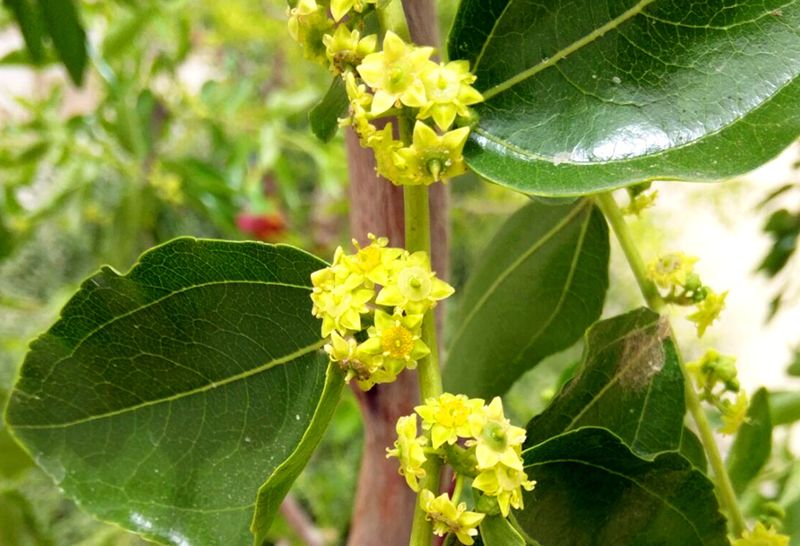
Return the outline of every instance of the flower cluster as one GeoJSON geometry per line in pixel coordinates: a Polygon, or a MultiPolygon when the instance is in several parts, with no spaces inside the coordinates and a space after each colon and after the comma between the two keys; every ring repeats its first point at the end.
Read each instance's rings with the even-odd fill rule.
{"type": "Polygon", "coordinates": [[[394,33],[388,31],[384,38],[382,50],[365,56],[354,72],[344,74],[350,105],[350,113],[342,124],[352,124],[359,135],[362,144],[374,150],[379,174],[399,185],[427,185],[463,173],[465,169],[462,156],[462,150],[469,133],[469,127],[452,128],[457,118],[468,120],[471,115],[468,107],[482,101],[482,97],[471,85],[475,80],[467,61],[436,63],[430,59],[434,49],[406,43],[394,33]],[[372,121],[391,115],[415,119],[410,144],[395,138],[393,123],[386,123],[380,131],[372,121]]]}
{"type": "Polygon", "coordinates": [[[377,35],[362,36],[365,16],[374,8],[377,0],[330,0],[329,4],[322,0],[299,0],[296,6],[289,10],[289,30],[293,38],[301,44],[307,57],[327,65],[334,74],[343,78],[349,101],[349,114],[339,123],[354,126],[362,145],[374,149],[378,173],[398,185],[428,185],[464,173],[462,150],[469,133],[469,127],[452,128],[459,117],[464,124],[473,118],[469,107],[482,101],[482,95],[470,85],[476,80],[465,60],[441,63],[431,60],[434,48],[411,45],[391,31],[386,32],[379,52],[377,35]],[[393,123],[387,122],[379,129],[375,121],[394,116],[414,123],[404,141],[396,138],[393,123]]]}
{"type": "Polygon", "coordinates": [[[439,457],[451,465],[459,479],[471,478],[474,495],[483,500],[477,513],[466,511],[466,505],[444,495],[435,498],[432,492],[421,489],[421,505],[431,519],[438,534],[453,532],[464,544],[471,544],[474,529],[486,513],[498,513],[508,517],[511,508],[523,509],[522,489],[532,490],[535,482],[529,480],[524,470],[521,451],[525,436],[525,430],[511,424],[504,414],[501,398],[496,397],[487,405],[482,399],[471,399],[463,395],[445,393],[414,408],[421,421],[422,434],[418,435],[416,415],[403,416],[397,423],[398,438],[393,448],[387,450],[387,457],[398,457],[400,465],[399,472],[405,477],[409,487],[415,491],[420,491],[420,479],[425,477],[424,465],[430,457],[439,457]]]}
{"type": "Polygon", "coordinates": [[[734,434],[746,419],[748,404],[748,398],[746,392],[741,389],[737,377],[736,361],[735,357],[720,354],[715,349],[710,349],[698,360],[687,363],[687,370],[692,377],[700,392],[701,399],[717,408],[720,413],[722,424],[720,432],[724,434],[734,434]]]}
{"type": "Polygon", "coordinates": [[[388,238],[377,238],[370,233],[371,243],[362,248],[354,241],[356,254],[346,255],[341,247],[337,248],[332,265],[312,274],[312,313],[322,320],[322,337],[330,337],[330,341],[325,347],[332,361],[336,362],[347,372],[347,381],[355,377],[360,388],[367,390],[375,384],[391,382],[406,368],[414,369],[418,361],[429,354],[430,350],[421,339],[421,327],[424,314],[438,302],[453,293],[453,288],[438,278],[432,270],[426,252],[409,253],[403,249],[388,247],[388,238]],[[363,331],[369,322],[365,340],[358,342],[356,335],[363,331]]]}
{"type": "Polygon", "coordinates": [[[694,270],[694,264],[699,260],[695,257],[690,257],[678,251],[661,256],[647,265],[647,275],[658,287],[667,291],[663,296],[664,300],[668,303],[686,306],[695,306],[695,312],[687,316],[687,319],[695,323],[698,337],[702,337],[707,329],[719,316],[724,309],[728,292],[718,293],[702,283],[700,278],[694,270]]]}

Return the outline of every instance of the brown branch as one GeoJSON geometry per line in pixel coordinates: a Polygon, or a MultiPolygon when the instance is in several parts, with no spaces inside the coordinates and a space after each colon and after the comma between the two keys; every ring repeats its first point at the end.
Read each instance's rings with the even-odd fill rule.
{"type": "Polygon", "coordinates": [[[307,546],[325,546],[326,542],[324,534],[314,523],[295,498],[290,493],[284,499],[280,507],[280,510],[287,524],[307,546]]]}
{"type": "MultiPolygon", "coordinates": [[[[348,546],[406,546],[409,539],[415,500],[415,496],[398,473],[396,460],[387,460],[385,454],[396,438],[395,425],[398,417],[412,413],[419,398],[416,373],[404,372],[395,383],[377,386],[365,393],[355,390],[364,419],[365,439],[349,541],[348,546]]],[[[377,176],[372,151],[361,148],[356,135],[348,128],[346,135],[349,168],[350,172],[351,234],[363,244],[368,243],[367,233],[389,237],[391,246],[404,246],[403,197],[402,189],[377,176]]],[[[447,187],[441,184],[432,185],[430,195],[432,254],[433,267],[441,277],[446,277],[448,269],[448,210],[449,196],[447,187]]],[[[418,44],[438,45],[434,2],[430,0],[403,0],[412,40],[418,44]]],[[[441,312],[437,318],[441,321],[441,312]]]]}

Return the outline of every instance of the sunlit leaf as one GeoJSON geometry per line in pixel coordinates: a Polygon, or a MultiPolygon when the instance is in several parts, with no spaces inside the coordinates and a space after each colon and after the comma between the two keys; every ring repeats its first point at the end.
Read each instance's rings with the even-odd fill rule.
{"type": "Polygon", "coordinates": [[[752,2],[721,0],[690,4],[668,0],[554,0],[546,3],[527,0],[462,0],[449,39],[450,58],[470,60],[477,76],[476,86],[488,100],[475,108],[481,118],[464,151],[470,166],[483,177],[523,192],[544,195],[573,195],[591,193],[654,179],[713,180],[748,171],[774,156],[800,136],[800,36],[800,3],[775,0],[752,2]]]}

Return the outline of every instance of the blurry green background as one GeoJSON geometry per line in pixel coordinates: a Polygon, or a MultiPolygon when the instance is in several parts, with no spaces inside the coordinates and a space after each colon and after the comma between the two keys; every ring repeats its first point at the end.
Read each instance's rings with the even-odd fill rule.
{"type": "MultiPolygon", "coordinates": [[[[0,408],[31,339],[48,327],[80,282],[104,263],[125,272],[143,250],[179,235],[292,243],[325,257],[347,240],[346,165],[341,136],[324,145],[308,130],[307,113],[328,87],[331,75],[304,59],[287,34],[283,0],[241,0],[97,1],[80,3],[82,21],[89,37],[88,66],[82,88],[74,87],[50,50],[42,66],[32,67],[17,27],[6,10],[0,11],[0,408]]],[[[731,289],[728,312],[709,337],[721,352],[739,354],[744,386],[767,385],[781,391],[792,386],[785,367],[800,375],[800,359],[791,344],[800,342],[799,280],[794,252],[800,227],[800,175],[793,164],[800,156],[796,146],[774,165],[745,179],[721,185],[656,185],[662,195],[657,208],[632,224],[647,256],[678,249],[703,257],[699,267],[705,281],[720,290],[731,289]],[[761,203],[773,191],[781,190],[774,199],[761,203]],[[753,276],[760,263],[766,275],[753,276]],[[765,326],[771,310],[777,308],[774,319],[765,326]]],[[[0,546],[143,545],[139,538],[90,518],[64,497],[0,427],[0,546]]],[[[361,425],[356,402],[348,392],[323,443],[292,493],[333,545],[346,538],[361,446],[361,425]]],[[[453,182],[451,283],[460,288],[495,230],[526,199],[468,176],[453,182]]],[[[793,546],[800,545],[800,464],[794,460],[790,426],[800,415],[800,406],[790,392],[781,408],[787,425],[780,428],[772,462],[746,498],[751,515],[765,516],[765,502],[776,501],[787,513],[787,531],[793,533],[793,546]]],[[[540,411],[580,352],[579,345],[549,360],[525,377],[506,395],[506,404],[518,424],[540,411]]],[[[635,286],[616,251],[607,315],[641,305],[635,286]]],[[[271,532],[276,545],[302,544],[281,519],[271,532]]],[[[443,36],[455,10],[455,0],[438,1],[443,36]]],[[[698,343],[688,347],[695,357],[703,351],[698,343]]],[[[447,309],[457,310],[457,295],[447,309]]]]}

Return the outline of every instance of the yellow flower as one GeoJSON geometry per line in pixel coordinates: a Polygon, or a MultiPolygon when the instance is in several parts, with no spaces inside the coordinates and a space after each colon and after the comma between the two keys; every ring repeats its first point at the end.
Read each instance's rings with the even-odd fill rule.
{"type": "Polygon", "coordinates": [[[457,115],[468,117],[469,113],[467,106],[482,102],[483,98],[479,92],[469,85],[475,81],[475,76],[469,72],[469,61],[460,60],[447,63],[433,64],[422,74],[427,100],[418,113],[418,119],[433,117],[436,124],[442,131],[446,131],[453,123],[457,115]]]}
{"type": "Polygon", "coordinates": [[[423,429],[431,431],[432,447],[437,448],[445,443],[454,444],[460,437],[465,438],[471,436],[469,417],[475,413],[483,411],[484,401],[480,399],[470,399],[464,395],[455,395],[448,393],[444,393],[437,398],[429,398],[424,405],[417,406],[415,410],[423,420],[423,429]]]}
{"type": "Polygon", "coordinates": [[[375,4],[377,0],[331,0],[330,7],[332,15],[335,21],[339,21],[352,9],[358,12],[362,12],[367,4],[375,4]]]}
{"type": "Polygon", "coordinates": [[[459,128],[440,135],[425,123],[417,121],[414,128],[411,147],[401,148],[398,153],[410,167],[410,171],[406,184],[423,184],[427,185],[462,174],[465,170],[462,152],[470,131],[468,127],[459,128]]]}
{"type": "Polygon", "coordinates": [[[533,490],[535,482],[527,479],[527,474],[521,469],[510,468],[503,464],[499,464],[483,471],[473,480],[472,487],[482,491],[489,496],[496,497],[503,516],[507,517],[511,508],[520,509],[524,507],[522,495],[522,489],[529,491],[533,490]]]}
{"type": "Polygon", "coordinates": [[[371,282],[383,285],[387,284],[389,271],[394,261],[404,255],[406,251],[399,248],[387,247],[389,240],[385,237],[378,238],[371,233],[367,235],[372,243],[362,248],[354,238],[352,242],[357,251],[355,255],[346,257],[345,264],[351,272],[362,275],[371,282]]]}
{"type": "Polygon", "coordinates": [[[426,442],[425,437],[417,437],[417,421],[415,415],[399,417],[396,427],[398,437],[394,444],[394,449],[387,449],[387,458],[398,457],[400,464],[399,473],[404,476],[409,487],[415,491],[419,490],[418,479],[425,476],[425,471],[422,467],[426,460],[423,448],[426,442]]]}
{"type": "Polygon", "coordinates": [[[728,291],[718,295],[709,289],[705,299],[696,305],[697,312],[687,316],[687,319],[696,323],[697,333],[698,337],[702,337],[707,329],[719,316],[725,307],[725,300],[728,294],[728,291]]]}
{"type": "Polygon", "coordinates": [[[632,215],[639,216],[641,212],[654,206],[658,196],[658,191],[656,190],[648,193],[641,193],[632,197],[628,205],[623,208],[623,213],[627,215],[632,215]]]}
{"type": "Polygon", "coordinates": [[[420,338],[421,325],[423,318],[422,314],[404,315],[398,310],[392,315],[380,310],[375,310],[375,325],[368,329],[369,338],[359,346],[359,354],[365,354],[372,362],[375,370],[370,379],[374,383],[383,383],[395,381],[397,375],[405,369],[415,369],[418,360],[430,354],[430,350],[420,338]]]}
{"type": "Polygon", "coordinates": [[[737,377],[736,358],[731,356],[723,355],[712,349],[710,349],[698,360],[687,363],[687,369],[694,379],[699,388],[701,388],[710,393],[718,383],[722,383],[727,391],[737,392],[739,389],[739,383],[737,377]]]}
{"type": "Polygon", "coordinates": [[[383,286],[376,299],[377,304],[386,306],[399,307],[407,313],[418,314],[423,314],[429,309],[435,306],[436,302],[449,296],[455,291],[450,285],[436,277],[435,273],[431,271],[429,259],[427,253],[420,251],[398,260],[387,285],[383,286]]]}
{"type": "Polygon", "coordinates": [[[420,76],[431,62],[429,58],[433,51],[432,47],[417,47],[407,44],[393,32],[388,31],[383,39],[383,51],[367,55],[357,69],[362,78],[375,92],[371,108],[371,115],[378,115],[401,103],[407,106],[419,108],[426,104],[425,88],[420,76]]]}
{"type": "Polygon", "coordinates": [[[437,497],[429,489],[423,489],[420,494],[420,506],[425,511],[427,519],[433,522],[433,533],[440,537],[452,532],[462,544],[469,545],[474,543],[473,537],[478,535],[477,527],[484,518],[485,514],[467,511],[465,502],[460,503],[456,506],[445,493],[437,497]]]}
{"type": "Polygon", "coordinates": [[[510,469],[522,470],[521,446],[525,439],[525,429],[511,425],[509,420],[504,416],[501,397],[496,397],[481,412],[477,412],[470,415],[470,431],[475,440],[470,440],[466,445],[473,445],[477,448],[475,452],[479,470],[489,469],[501,463],[510,469]]]}
{"type": "Polygon", "coordinates": [[[322,41],[326,48],[326,54],[334,74],[339,74],[358,65],[365,56],[374,52],[377,44],[377,35],[371,35],[361,38],[358,30],[350,30],[344,25],[339,25],[333,35],[327,34],[323,36],[322,41]]]}
{"type": "Polygon", "coordinates": [[[327,16],[325,9],[314,0],[299,0],[296,7],[290,10],[288,24],[289,32],[293,39],[302,46],[305,57],[316,62],[327,63],[327,59],[322,37],[333,28],[333,24],[327,16]]]}
{"type": "Polygon", "coordinates": [[[748,408],[748,399],[747,395],[744,391],[740,391],[735,401],[731,402],[727,400],[723,400],[720,407],[722,424],[719,430],[720,433],[730,435],[735,434],[743,422],[745,421],[748,408]]]}
{"type": "Polygon", "coordinates": [[[363,287],[363,277],[351,273],[343,263],[344,255],[340,246],[336,251],[332,266],[312,273],[311,278],[313,288],[311,298],[313,303],[312,314],[318,318],[322,318],[322,337],[327,337],[331,332],[336,331],[343,335],[361,330],[361,322],[360,315],[370,311],[366,304],[374,297],[374,289],[363,287]]]}
{"type": "Polygon", "coordinates": [[[324,346],[324,350],[328,353],[330,360],[339,364],[340,368],[346,372],[345,381],[349,383],[351,379],[356,378],[359,382],[368,381],[372,373],[375,371],[369,359],[361,358],[357,351],[358,345],[356,340],[351,337],[344,338],[334,331],[331,334],[330,342],[324,346]]]}
{"type": "Polygon", "coordinates": [[[661,256],[657,259],[649,263],[647,267],[647,276],[661,288],[668,289],[679,286],[683,286],[686,282],[688,277],[693,271],[693,267],[699,258],[687,256],[679,251],[661,256]]]}
{"type": "Polygon", "coordinates": [[[742,537],[734,541],[732,546],[788,546],[791,538],[786,535],[780,534],[772,527],[766,528],[763,523],[757,522],[753,530],[744,532],[742,537]]]}
{"type": "Polygon", "coordinates": [[[350,106],[349,111],[349,116],[338,120],[340,126],[352,125],[359,136],[361,145],[366,147],[376,134],[377,130],[375,126],[371,124],[367,110],[372,103],[372,94],[367,90],[366,85],[358,83],[354,74],[350,71],[346,71],[343,75],[345,79],[345,86],[349,101],[350,106]]]}

